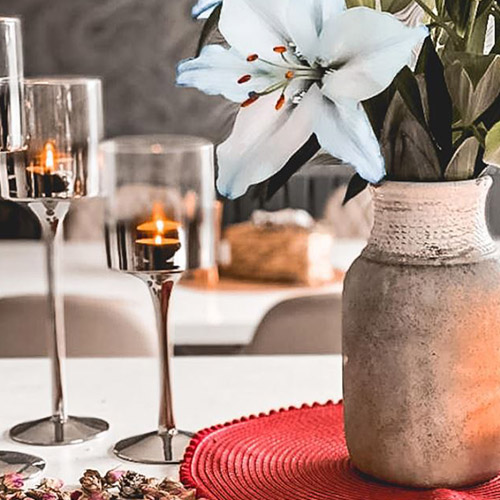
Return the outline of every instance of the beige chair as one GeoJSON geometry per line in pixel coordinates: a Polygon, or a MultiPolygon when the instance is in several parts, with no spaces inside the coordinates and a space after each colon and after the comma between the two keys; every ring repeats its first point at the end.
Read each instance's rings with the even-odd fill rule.
{"type": "MultiPolygon", "coordinates": [[[[128,357],[155,356],[158,351],[153,312],[139,309],[132,296],[128,305],[124,300],[115,300],[97,299],[81,296],[67,296],[65,301],[68,356],[89,357],[128,357]]],[[[43,356],[47,355],[47,326],[43,319],[47,317],[47,302],[43,296],[24,296],[0,299],[0,357],[22,357],[43,356]]]]}
{"type": "Polygon", "coordinates": [[[341,354],[341,295],[316,295],[312,296],[291,299],[277,305],[266,315],[259,326],[253,341],[243,353],[247,354],[269,355],[304,354],[341,354]]]}

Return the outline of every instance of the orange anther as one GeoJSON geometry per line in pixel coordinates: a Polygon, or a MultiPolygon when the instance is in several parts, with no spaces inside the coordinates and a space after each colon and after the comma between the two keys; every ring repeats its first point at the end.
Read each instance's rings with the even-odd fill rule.
{"type": "Polygon", "coordinates": [[[284,46],[277,46],[273,48],[273,51],[277,53],[283,54],[283,53],[287,52],[287,48],[284,46]]]}
{"type": "Polygon", "coordinates": [[[275,106],[275,108],[278,112],[284,106],[286,99],[284,94],[281,94],[281,95],[277,102],[275,106]]]}
{"type": "Polygon", "coordinates": [[[244,75],[238,80],[238,84],[243,84],[251,80],[251,75],[247,74],[248,75],[244,75]]]}
{"type": "Polygon", "coordinates": [[[257,60],[258,58],[259,60],[259,58],[258,54],[252,54],[248,56],[247,59],[248,62],[253,62],[257,60]]]}
{"type": "Polygon", "coordinates": [[[256,94],[254,94],[241,104],[241,108],[245,108],[249,106],[258,100],[260,96],[256,94]]]}
{"type": "Polygon", "coordinates": [[[292,70],[288,71],[285,75],[286,78],[290,80],[291,79],[293,79],[295,75],[294,71],[290,71],[292,70]]]}

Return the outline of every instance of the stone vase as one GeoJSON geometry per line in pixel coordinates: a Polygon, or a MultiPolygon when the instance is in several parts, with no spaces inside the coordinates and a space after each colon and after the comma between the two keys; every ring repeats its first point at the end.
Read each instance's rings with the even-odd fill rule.
{"type": "Polygon", "coordinates": [[[353,464],[362,472],[387,482],[414,487],[457,487],[475,484],[490,479],[500,471],[500,261],[495,244],[488,231],[485,218],[485,202],[492,182],[489,176],[469,181],[434,183],[387,182],[372,190],[375,220],[368,245],[347,273],[343,301],[344,388],[346,439],[353,464]]]}

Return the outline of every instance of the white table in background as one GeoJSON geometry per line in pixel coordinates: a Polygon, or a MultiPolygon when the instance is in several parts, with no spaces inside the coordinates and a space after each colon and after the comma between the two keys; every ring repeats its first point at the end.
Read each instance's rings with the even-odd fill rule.
{"type": "MultiPolygon", "coordinates": [[[[111,450],[114,443],[121,438],[155,429],[158,404],[158,373],[156,363],[149,359],[85,359],[68,361],[69,410],[71,414],[106,418],[112,426],[110,432],[100,439],[79,445],[47,448],[20,445],[8,440],[8,429],[20,422],[48,415],[50,404],[50,388],[49,365],[47,360],[20,359],[0,360],[0,449],[17,450],[40,455],[48,461],[45,476],[62,478],[67,484],[74,484],[85,468],[96,468],[103,472],[114,467],[128,468],[158,477],[167,475],[176,478],[177,468],[139,465],[123,462],[114,457],[111,450]]],[[[174,359],[175,379],[175,402],[177,418],[180,428],[194,431],[241,417],[289,406],[340,399],[342,394],[341,356],[310,356],[282,357],[270,356],[266,357],[223,357],[178,358],[174,359]]]]}
{"type": "MultiPolygon", "coordinates": [[[[303,288],[270,289],[266,291],[205,291],[179,286],[174,294],[172,310],[176,344],[189,346],[210,345],[246,345],[250,343],[260,322],[269,310],[284,300],[317,292],[303,288]]],[[[65,244],[63,255],[63,289],[66,295],[122,301],[128,304],[132,301],[144,309],[151,306],[147,289],[138,279],[106,269],[105,245],[98,243],[70,243],[65,244]]],[[[40,296],[45,293],[45,270],[43,246],[38,242],[26,241],[0,242],[0,299],[6,297],[40,296]]],[[[364,247],[363,241],[339,240],[335,245],[332,259],[335,266],[342,270],[346,270],[364,247]]],[[[338,283],[320,290],[323,293],[342,293],[342,285],[338,283]]]]}

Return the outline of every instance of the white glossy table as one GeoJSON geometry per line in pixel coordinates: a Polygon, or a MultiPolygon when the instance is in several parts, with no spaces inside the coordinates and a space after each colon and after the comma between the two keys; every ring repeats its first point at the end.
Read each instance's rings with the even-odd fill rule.
{"type": "MultiPolygon", "coordinates": [[[[158,400],[157,365],[152,359],[93,359],[69,360],[68,365],[68,379],[70,414],[103,417],[111,423],[111,430],[104,438],[81,445],[49,448],[18,445],[10,441],[7,434],[10,427],[19,422],[45,415],[49,412],[49,366],[47,360],[0,360],[0,449],[12,449],[40,455],[48,461],[46,476],[62,478],[68,484],[74,484],[85,468],[96,468],[103,472],[114,467],[128,468],[154,476],[177,477],[177,469],[173,467],[145,466],[123,462],[112,456],[111,447],[119,438],[155,429],[158,400]]],[[[194,431],[243,416],[294,405],[340,399],[342,394],[341,369],[341,356],[311,356],[271,357],[225,357],[175,358],[175,404],[179,427],[194,431]]]]}

